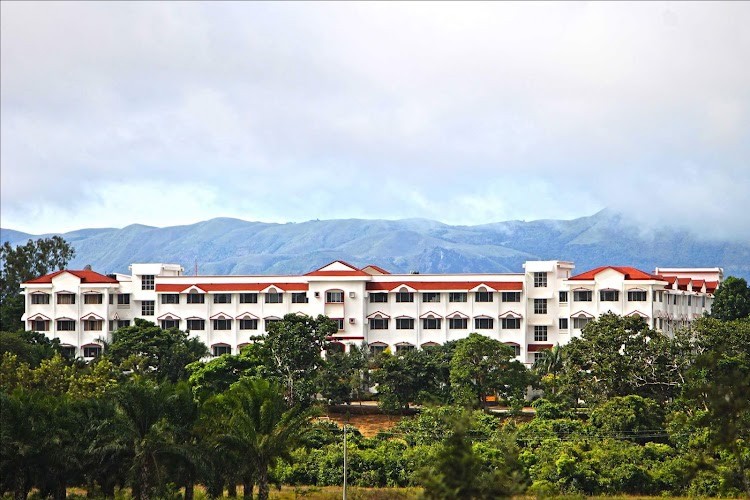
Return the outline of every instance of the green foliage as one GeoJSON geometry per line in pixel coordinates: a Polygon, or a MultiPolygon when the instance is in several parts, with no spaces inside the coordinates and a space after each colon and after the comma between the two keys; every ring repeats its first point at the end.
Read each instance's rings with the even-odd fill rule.
{"type": "Polygon", "coordinates": [[[52,358],[60,349],[60,344],[59,339],[50,339],[42,333],[30,331],[24,331],[10,332],[0,331],[0,353],[10,353],[16,355],[22,361],[34,367],[39,365],[42,360],[52,358]]]}
{"type": "Polygon", "coordinates": [[[655,401],[635,395],[612,398],[593,409],[591,413],[591,424],[603,435],[616,437],[624,439],[652,441],[659,440],[666,433],[663,424],[663,408],[655,401]]]}
{"type": "Polygon", "coordinates": [[[277,378],[285,388],[286,395],[291,402],[309,403],[317,392],[315,375],[323,367],[324,363],[321,353],[326,347],[326,339],[338,331],[337,323],[320,314],[316,319],[306,315],[286,314],[282,321],[272,323],[268,328],[268,335],[253,339],[264,344],[268,354],[267,366],[271,376],[277,378]]]}
{"type": "Polygon", "coordinates": [[[191,337],[185,332],[175,329],[163,330],[151,322],[136,317],[132,326],[118,329],[113,333],[112,342],[107,346],[105,354],[114,363],[125,369],[139,374],[173,382],[186,379],[188,375],[185,366],[208,354],[207,347],[195,337],[191,337]]]}
{"type": "Polygon", "coordinates": [[[522,399],[526,388],[530,382],[529,374],[524,365],[514,359],[515,353],[511,347],[501,342],[476,333],[471,333],[468,337],[457,341],[454,354],[450,362],[450,378],[454,400],[460,404],[472,407],[483,407],[487,396],[499,395],[502,399],[522,399]]]}
{"type": "Polygon", "coordinates": [[[721,320],[728,321],[750,317],[750,288],[744,278],[738,278],[730,276],[720,284],[716,291],[713,303],[711,309],[711,317],[721,320]]]}
{"type": "Polygon", "coordinates": [[[591,406],[616,396],[637,395],[665,403],[677,396],[691,362],[692,350],[689,335],[683,332],[672,338],[653,330],[639,317],[621,317],[608,312],[585,326],[580,337],[574,338],[563,348],[564,360],[560,381],[561,390],[573,406],[581,399],[591,406]]]}
{"type": "Polygon", "coordinates": [[[267,350],[262,343],[253,343],[243,348],[238,355],[225,355],[217,357],[206,362],[198,361],[189,364],[185,367],[189,375],[189,382],[195,392],[196,396],[201,400],[205,400],[211,396],[226,391],[234,383],[243,377],[263,376],[267,373],[266,364],[268,357],[267,350]]]}
{"type": "Polygon", "coordinates": [[[60,236],[35,240],[30,240],[24,245],[19,245],[14,248],[6,241],[0,248],[0,331],[15,331],[24,329],[20,319],[24,311],[24,303],[23,296],[19,294],[21,283],[64,268],[75,255],[75,250],[60,236]]]}

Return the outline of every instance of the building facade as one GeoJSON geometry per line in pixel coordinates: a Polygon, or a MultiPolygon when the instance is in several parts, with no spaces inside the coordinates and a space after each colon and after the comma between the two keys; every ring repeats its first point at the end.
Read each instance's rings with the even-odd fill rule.
{"type": "Polygon", "coordinates": [[[373,351],[420,348],[466,337],[475,331],[513,346],[520,361],[529,364],[546,349],[580,334],[586,323],[608,311],[624,316],[639,315],[652,327],[670,334],[710,311],[714,293],[724,275],[721,268],[678,269],[658,268],[650,274],[631,267],[607,266],[574,275],[574,263],[562,261],[527,261],[523,266],[524,272],[507,274],[394,274],[374,265],[358,268],[340,260],[303,275],[279,276],[187,276],[178,264],[132,264],[130,274],[103,275],[89,270],[64,270],[21,284],[26,306],[23,320],[27,329],[43,332],[59,340],[70,355],[91,358],[100,354],[103,340],[107,340],[116,329],[131,325],[136,317],[152,321],[164,328],[178,328],[198,337],[210,348],[212,355],[235,353],[254,336],[265,333],[267,326],[290,313],[328,316],[336,321],[340,330],[330,340],[343,349],[366,342],[373,351]]]}

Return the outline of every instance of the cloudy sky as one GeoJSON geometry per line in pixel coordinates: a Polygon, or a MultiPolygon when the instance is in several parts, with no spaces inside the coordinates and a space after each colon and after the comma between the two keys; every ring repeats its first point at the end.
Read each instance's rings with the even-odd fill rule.
{"type": "Polygon", "coordinates": [[[450,223],[472,224],[511,219],[568,218],[589,215],[609,205],[655,225],[683,226],[711,236],[750,237],[750,3],[319,3],[60,3],[2,2],[1,226],[35,233],[139,223],[158,225],[184,224],[219,216],[278,222],[330,218],[431,218],[450,223]]]}

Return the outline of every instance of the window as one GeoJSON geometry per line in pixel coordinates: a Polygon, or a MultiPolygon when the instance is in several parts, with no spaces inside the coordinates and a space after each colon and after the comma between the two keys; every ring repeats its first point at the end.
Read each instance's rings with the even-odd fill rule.
{"type": "Polygon", "coordinates": [[[166,319],[161,321],[161,328],[165,330],[171,329],[174,328],[179,328],[179,320],[174,319],[168,320],[167,321],[166,319]]]}
{"type": "Polygon", "coordinates": [[[204,304],[205,302],[205,296],[206,295],[198,293],[192,292],[187,295],[187,304],[204,304]]]}
{"type": "Polygon", "coordinates": [[[629,290],[627,293],[627,300],[630,302],[642,302],[647,300],[647,292],[640,290],[629,290]]]}
{"type": "Polygon", "coordinates": [[[57,323],[57,328],[55,328],[59,331],[73,331],[76,329],[74,320],[58,320],[57,323]]]}
{"type": "Polygon", "coordinates": [[[130,320],[117,320],[117,329],[128,327],[130,326],[130,320]]]}
{"type": "Polygon", "coordinates": [[[532,353],[534,354],[533,358],[535,364],[538,360],[539,361],[545,357],[545,351],[540,351],[532,353]]]}
{"type": "Polygon", "coordinates": [[[220,345],[214,345],[212,348],[212,355],[216,357],[219,356],[231,354],[231,347],[227,345],[223,344],[218,344],[220,345]]]}
{"type": "Polygon", "coordinates": [[[103,327],[102,323],[104,322],[100,320],[84,320],[83,323],[84,331],[101,331],[103,327]]]}
{"type": "Polygon", "coordinates": [[[492,329],[494,325],[494,321],[493,318],[479,317],[475,319],[475,329],[492,329]]]}
{"type": "Polygon", "coordinates": [[[507,318],[501,318],[501,329],[520,329],[521,318],[516,318],[509,317],[507,318]]]}
{"type": "Polygon", "coordinates": [[[84,358],[94,358],[98,357],[101,353],[102,348],[99,346],[84,346],[83,349],[83,354],[84,358]]]}
{"type": "Polygon", "coordinates": [[[75,294],[67,293],[58,293],[57,296],[57,304],[59,304],[70,305],[75,304],[75,294]]]}
{"type": "Polygon", "coordinates": [[[615,302],[619,300],[619,291],[615,290],[600,290],[600,301],[607,302],[615,302]]]}
{"type": "Polygon", "coordinates": [[[370,352],[371,354],[375,355],[383,353],[387,348],[387,345],[383,345],[377,344],[379,345],[371,345],[369,346],[370,352]]]}
{"type": "Polygon", "coordinates": [[[282,320],[278,319],[265,319],[265,327],[266,331],[268,331],[270,326],[273,324],[279,323],[282,320]]]}
{"type": "Polygon", "coordinates": [[[32,328],[33,330],[38,332],[43,331],[48,331],[49,329],[49,321],[43,320],[33,320],[32,323],[32,328]]]}
{"type": "MultiPolygon", "coordinates": [[[[369,302],[372,303],[387,303],[388,301],[388,294],[386,293],[370,293],[369,296],[369,302]]],[[[385,349],[385,347],[382,348],[385,349]]]]}
{"type": "Polygon", "coordinates": [[[337,328],[339,331],[344,330],[344,319],[342,318],[330,318],[337,324],[337,328]]]}
{"type": "Polygon", "coordinates": [[[493,302],[494,298],[493,297],[493,292],[485,291],[479,291],[475,293],[475,302],[480,302],[484,303],[493,302]]]}
{"type": "Polygon", "coordinates": [[[468,319],[466,318],[449,318],[449,328],[452,329],[468,329],[468,319]]]}
{"type": "Polygon", "coordinates": [[[115,295],[111,294],[108,297],[109,303],[111,306],[114,302],[114,296],[115,295]]]}
{"type": "Polygon", "coordinates": [[[155,278],[154,275],[144,275],[141,277],[142,283],[142,290],[154,290],[154,282],[155,278]]]}
{"type": "Polygon", "coordinates": [[[504,302],[520,302],[521,298],[521,292],[502,292],[501,295],[501,301],[504,302]]]}
{"type": "Polygon", "coordinates": [[[97,293],[98,294],[84,294],[84,304],[102,304],[103,302],[102,295],[97,293]]]}
{"type": "Polygon", "coordinates": [[[179,304],[179,294],[161,294],[161,304],[179,304]]]}
{"type": "Polygon", "coordinates": [[[36,293],[31,295],[31,303],[36,305],[43,304],[49,304],[50,302],[50,298],[49,294],[43,293],[36,293]]]}
{"type": "Polygon", "coordinates": [[[414,330],[414,318],[396,318],[396,330],[414,330]]]}
{"type": "Polygon", "coordinates": [[[592,290],[573,290],[573,302],[592,302],[592,290]]]}
{"type": "Polygon", "coordinates": [[[566,291],[560,291],[559,294],[559,302],[562,303],[567,303],[568,301],[568,292],[566,291]]]}
{"type": "Polygon", "coordinates": [[[658,291],[657,293],[656,291],[657,299],[658,297],[658,302],[663,302],[663,291],[658,291]]]}
{"type": "Polygon", "coordinates": [[[547,273],[545,272],[534,272],[534,287],[536,288],[543,287],[547,287],[547,273]]]}
{"type": "Polygon", "coordinates": [[[705,308],[706,306],[706,298],[704,295],[702,298],[702,307],[705,308]]]}
{"type": "Polygon", "coordinates": [[[258,320],[256,319],[240,319],[239,322],[239,329],[242,330],[257,330],[258,328],[258,320]]]}
{"type": "Polygon", "coordinates": [[[578,318],[573,318],[573,327],[576,329],[582,329],[587,324],[591,321],[591,318],[584,317],[580,317],[578,318]]]}
{"type": "Polygon", "coordinates": [[[268,303],[283,303],[283,293],[274,292],[272,293],[270,292],[265,294],[265,302],[268,303]]]}
{"type": "Polygon", "coordinates": [[[198,330],[205,330],[205,320],[201,319],[188,319],[187,322],[187,328],[189,331],[198,330]]]}
{"type": "Polygon", "coordinates": [[[339,290],[333,290],[331,291],[326,291],[326,303],[344,303],[344,292],[339,290]]]}
{"type": "Polygon", "coordinates": [[[423,318],[423,329],[441,329],[441,318],[423,318]]]}
{"type": "Polygon", "coordinates": [[[229,293],[220,293],[218,294],[214,294],[213,299],[213,303],[218,304],[229,304],[232,302],[231,299],[231,294],[229,293]]]}
{"type": "Polygon", "coordinates": [[[537,314],[547,314],[547,299],[534,299],[534,313],[537,314]]]}
{"type": "Polygon", "coordinates": [[[252,303],[258,303],[258,294],[256,293],[240,293],[239,298],[239,300],[241,304],[252,303]]]}
{"type": "Polygon", "coordinates": [[[414,294],[411,292],[403,291],[399,291],[401,292],[396,293],[396,302],[399,303],[406,303],[413,302],[414,300],[414,294]]]}
{"type": "Polygon", "coordinates": [[[308,299],[307,294],[306,292],[294,292],[291,297],[292,303],[308,303],[308,299]]]}
{"type": "Polygon", "coordinates": [[[568,318],[559,318],[559,329],[562,330],[567,330],[568,328],[568,318]]]}
{"type": "Polygon", "coordinates": [[[145,316],[153,316],[154,314],[155,306],[154,301],[151,301],[145,300],[143,301],[142,302],[142,315],[145,316]]]}
{"type": "Polygon", "coordinates": [[[673,304],[676,305],[677,305],[677,295],[673,295],[673,304]]]}
{"type": "Polygon", "coordinates": [[[369,321],[369,328],[372,330],[383,330],[388,329],[388,318],[371,318],[369,321]]]}
{"type": "Polygon", "coordinates": [[[511,344],[505,344],[507,345],[512,348],[513,348],[514,354],[515,358],[516,357],[520,356],[521,350],[520,346],[519,345],[511,344]]]}
{"type": "Polygon", "coordinates": [[[449,294],[448,298],[449,302],[467,302],[467,295],[469,295],[465,292],[449,292],[449,294]]]}
{"type": "Polygon", "coordinates": [[[534,341],[548,341],[548,327],[545,325],[534,325],[534,341]]]}
{"type": "Polygon", "coordinates": [[[214,320],[213,321],[213,329],[216,330],[230,330],[232,321],[231,319],[216,319],[214,320]]]}
{"type": "Polygon", "coordinates": [[[422,294],[422,301],[425,303],[439,303],[440,301],[440,293],[436,292],[428,292],[422,294]]]}
{"type": "Polygon", "coordinates": [[[62,356],[67,359],[73,359],[75,356],[75,347],[71,346],[60,346],[60,351],[62,356]]]}
{"type": "Polygon", "coordinates": [[[130,294],[128,293],[122,293],[117,295],[117,304],[120,305],[129,305],[130,303],[130,294]]]}
{"type": "Polygon", "coordinates": [[[690,306],[692,305],[692,296],[688,295],[687,298],[688,302],[687,305],[690,306]]]}

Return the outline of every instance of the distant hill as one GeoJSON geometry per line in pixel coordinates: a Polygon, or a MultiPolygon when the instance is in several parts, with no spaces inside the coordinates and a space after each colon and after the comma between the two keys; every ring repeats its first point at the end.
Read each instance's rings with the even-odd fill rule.
{"type": "MultiPolygon", "coordinates": [[[[338,258],[361,266],[372,263],[394,272],[418,271],[422,273],[463,272],[521,272],[524,260],[556,259],[575,261],[577,272],[605,264],[631,265],[650,272],[656,267],[721,266],[726,274],[750,278],[750,243],[699,240],[688,232],[668,229],[645,232],[616,213],[604,210],[591,216],[570,220],[511,221],[472,226],[453,226],[425,219],[384,220],[328,220],[281,224],[253,222],[228,218],[218,218],[190,225],[159,228],[135,224],[124,228],[83,229],[60,234],[76,248],[77,256],[70,266],[78,269],[89,263],[99,272],[127,272],[132,262],[160,262],[179,263],[191,274],[197,261],[200,274],[289,274],[304,273],[338,258]]],[[[16,244],[45,235],[31,235],[9,229],[0,229],[0,240],[16,244]]]]}

